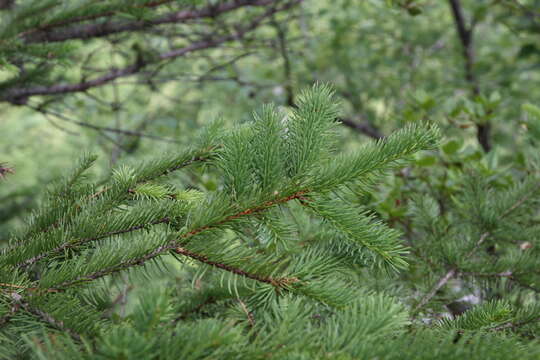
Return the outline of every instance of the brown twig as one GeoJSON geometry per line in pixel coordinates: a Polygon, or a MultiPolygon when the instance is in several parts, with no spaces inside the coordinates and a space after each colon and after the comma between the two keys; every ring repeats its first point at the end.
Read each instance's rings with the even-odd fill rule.
{"type": "Polygon", "coordinates": [[[7,174],[13,174],[14,172],[13,168],[11,168],[7,166],[4,164],[0,163],[0,179],[4,178],[7,174]]]}
{"type": "Polygon", "coordinates": [[[368,122],[364,122],[360,123],[347,118],[339,118],[340,122],[351,129],[363,134],[371,138],[378,140],[383,138],[385,136],[377,128],[368,122]]]}
{"type": "Polygon", "coordinates": [[[230,266],[229,265],[209,260],[207,256],[200,254],[195,253],[181,247],[174,248],[175,253],[194,259],[198,261],[206,264],[232,273],[244,277],[255,280],[259,282],[270,284],[277,287],[282,287],[288,284],[298,281],[297,279],[264,277],[256,274],[250,273],[241,269],[230,266]]]}

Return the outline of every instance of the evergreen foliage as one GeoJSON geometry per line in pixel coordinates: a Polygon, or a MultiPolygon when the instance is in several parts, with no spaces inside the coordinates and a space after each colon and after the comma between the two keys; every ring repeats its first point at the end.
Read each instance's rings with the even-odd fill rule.
{"type": "Polygon", "coordinates": [[[352,1],[348,0],[72,0],[0,0],[0,201],[0,359],[540,359],[540,260],[540,110],[537,106],[539,0],[352,1]],[[77,156],[81,157],[71,171],[57,172],[77,156]]]}
{"type": "MultiPolygon", "coordinates": [[[[0,258],[2,358],[101,359],[298,358],[403,358],[404,354],[411,358],[431,358],[433,349],[446,358],[504,358],[511,353],[532,359],[540,355],[540,347],[520,341],[516,334],[526,334],[540,312],[536,304],[515,308],[505,300],[487,303],[454,320],[445,320],[424,330],[409,318],[409,310],[388,294],[372,292],[362,285],[365,277],[381,268],[391,272],[406,269],[410,260],[398,232],[388,227],[363,208],[342,196],[352,187],[371,186],[371,175],[379,176],[417,152],[434,147],[440,136],[436,127],[414,123],[386,138],[369,144],[353,154],[336,154],[336,108],[329,87],[318,85],[302,93],[296,110],[289,116],[268,105],[249,122],[223,134],[216,126],[202,133],[195,146],[183,152],[135,166],[120,165],[107,180],[97,185],[86,175],[96,158],[86,155],[68,176],[50,187],[45,200],[20,233],[14,236],[0,258]],[[174,187],[174,182],[163,182],[172,173],[205,164],[207,171],[218,171],[222,179],[219,191],[211,193],[174,187]],[[135,304],[123,315],[115,310],[125,291],[142,285],[135,304]],[[305,226],[318,231],[308,239],[301,231],[305,226]],[[120,300],[114,300],[115,285],[120,300]]],[[[483,184],[473,181],[456,204],[456,231],[440,224],[446,220],[437,215],[435,202],[421,198],[414,207],[420,228],[436,238],[444,228],[445,236],[424,245],[433,247],[427,255],[433,262],[454,264],[452,270],[466,273],[510,271],[534,278],[534,254],[517,254],[509,244],[497,263],[489,261],[489,252],[481,255],[480,247],[506,237],[533,214],[524,203],[539,201],[536,181],[525,182],[498,195],[483,191],[487,199],[476,199],[483,184]],[[478,260],[465,262],[455,254],[474,255],[478,260]]],[[[414,247],[420,253],[429,249],[414,247]]]]}

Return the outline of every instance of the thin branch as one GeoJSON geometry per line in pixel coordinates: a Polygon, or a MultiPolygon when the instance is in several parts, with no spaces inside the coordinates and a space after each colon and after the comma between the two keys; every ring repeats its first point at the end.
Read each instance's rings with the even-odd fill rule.
{"type": "Polygon", "coordinates": [[[173,139],[148,134],[137,131],[115,128],[105,127],[92,124],[73,119],[68,117],[64,114],[37,106],[38,107],[28,104],[26,104],[27,107],[40,113],[46,116],[51,115],[56,117],[62,120],[75,124],[79,126],[89,128],[98,131],[102,131],[120,134],[130,136],[146,138],[160,141],[174,143],[180,143],[180,141],[173,139]]]}
{"type": "Polygon", "coordinates": [[[240,304],[241,308],[246,315],[247,318],[251,328],[253,328],[255,325],[255,320],[252,312],[248,309],[246,304],[240,299],[238,299],[238,300],[240,304]]]}
{"type": "MultiPolygon", "coordinates": [[[[184,162],[178,164],[170,168],[165,169],[161,172],[150,177],[137,182],[137,185],[141,184],[162,176],[165,176],[173,172],[181,169],[195,163],[200,162],[204,162],[210,160],[212,156],[208,155],[209,156],[194,156],[190,159],[184,162]]],[[[104,187],[104,188],[89,196],[89,199],[93,199],[98,197],[105,193],[106,191],[110,190],[110,187],[104,187]]],[[[211,147],[212,148],[206,149],[207,153],[216,149],[211,147]]],[[[127,191],[131,193],[131,189],[127,191]]]]}
{"type": "Polygon", "coordinates": [[[459,275],[475,277],[485,277],[506,278],[512,278],[515,274],[511,271],[506,271],[498,273],[487,273],[467,272],[461,272],[460,270],[459,275]]]}
{"type": "MultiPolygon", "coordinates": [[[[5,316],[0,317],[0,328],[10,322],[10,320],[14,317],[21,307],[20,304],[16,303],[12,301],[10,309],[11,310],[4,315],[5,316]]],[[[13,293],[11,294],[12,300],[17,295],[19,294],[13,293]],[[12,294],[17,294],[15,295],[12,294]]]]}
{"type": "MultiPolygon", "coordinates": [[[[466,80],[471,88],[473,96],[478,96],[480,93],[480,87],[479,82],[474,72],[474,67],[475,57],[473,43],[474,23],[469,26],[466,25],[460,0],[449,0],[449,2],[457,31],[462,47],[462,52],[465,63],[465,74],[466,80]]],[[[477,124],[477,139],[486,154],[491,150],[490,133],[491,126],[488,122],[481,124],[477,124]]]]}
{"type": "Polygon", "coordinates": [[[275,18],[273,18],[272,23],[276,30],[280,54],[283,60],[283,68],[285,80],[285,91],[287,98],[286,102],[288,106],[293,107],[295,106],[293,85],[292,82],[292,67],[287,48],[287,40],[285,32],[275,18]]]}
{"type": "Polygon", "coordinates": [[[238,275],[264,283],[270,284],[276,287],[282,287],[288,284],[298,281],[298,279],[292,278],[277,278],[267,277],[251,273],[238,268],[233,267],[229,265],[217,262],[210,260],[207,256],[200,254],[195,253],[181,247],[178,247],[173,250],[176,254],[178,254],[194,259],[198,261],[206,264],[232,273],[238,275]]]}
{"type": "Polygon", "coordinates": [[[500,278],[506,278],[517,285],[527,289],[539,293],[540,289],[536,288],[535,287],[525,283],[516,277],[519,275],[525,274],[523,273],[515,273],[511,271],[505,271],[498,273],[486,273],[464,272],[460,272],[459,275],[474,277],[500,278]]]}
{"type": "Polygon", "coordinates": [[[415,307],[413,310],[414,314],[415,313],[431,300],[435,295],[439,289],[443,287],[449,280],[453,278],[457,271],[455,267],[451,269],[443,276],[437,282],[432,288],[420,301],[415,307]]]}
{"type": "MultiPolygon", "coordinates": [[[[436,292],[458,273],[458,268],[454,265],[444,276],[440,278],[438,282],[433,286],[429,293],[425,295],[413,310],[413,312],[416,312],[431,300],[435,296],[436,292]]],[[[491,234],[491,232],[484,232],[480,237],[478,241],[475,245],[465,256],[465,258],[471,257],[476,251],[484,242],[491,234]]]]}
{"type": "Polygon", "coordinates": [[[367,122],[359,123],[350,119],[346,118],[340,118],[339,121],[344,125],[350,128],[371,138],[376,139],[382,139],[384,136],[378,129],[371,124],[367,122]]]}

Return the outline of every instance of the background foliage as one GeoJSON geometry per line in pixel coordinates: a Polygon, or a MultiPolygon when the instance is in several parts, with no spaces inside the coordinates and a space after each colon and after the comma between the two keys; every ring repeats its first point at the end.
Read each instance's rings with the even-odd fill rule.
{"type": "MultiPolygon", "coordinates": [[[[156,221],[156,216],[174,211],[181,217],[193,210],[155,205],[167,197],[193,204],[210,197],[226,208],[229,194],[238,204],[255,205],[272,188],[291,190],[287,179],[309,173],[333,156],[377,149],[390,158],[393,147],[373,144],[400,129],[418,129],[397,133],[418,139],[414,149],[429,148],[394,164],[328,195],[321,189],[337,185],[339,175],[323,184],[307,214],[302,203],[291,205],[285,213],[272,212],[239,229],[209,235],[216,247],[187,249],[263,275],[266,270],[237,258],[227,258],[219,251],[235,241],[291,255],[305,251],[304,244],[312,244],[327,257],[347,264],[334,288],[296,290],[314,301],[287,295],[281,302],[252,293],[234,276],[217,275],[205,265],[179,263],[170,256],[161,264],[148,266],[136,274],[106,277],[102,285],[69,299],[42,299],[52,315],[63,306],[87,306],[105,313],[81,320],[73,314],[65,315],[91,335],[84,339],[70,335],[51,338],[36,332],[16,340],[5,335],[4,359],[18,356],[112,358],[259,358],[271,353],[277,358],[318,356],[332,358],[537,358],[539,354],[539,213],[540,71],[540,2],[536,0],[408,0],[154,1],[18,1],[0,1],[0,171],[0,245],[5,253],[40,224],[27,218],[31,210],[39,215],[48,205],[45,187],[60,180],[86,152],[99,155],[76,189],[83,194],[135,182],[133,212],[106,225],[120,228],[136,219],[156,221]],[[217,156],[215,163],[168,174],[166,180],[137,182],[155,170],[168,168],[193,156],[217,156]],[[395,258],[355,252],[333,242],[351,237],[385,246],[395,258]],[[303,92],[317,83],[329,84],[335,93],[318,85],[328,114],[319,119],[303,92]],[[296,119],[287,130],[294,142],[269,155],[262,150],[277,146],[283,118],[296,119]],[[358,299],[336,311],[332,306],[347,298],[339,292],[351,285],[358,299]],[[440,134],[435,148],[422,145],[423,128],[440,134]],[[251,189],[251,161],[268,167],[255,177],[261,189],[251,189]],[[363,233],[361,213],[380,226],[363,233]],[[101,320],[116,325],[100,333],[101,320]],[[266,120],[275,127],[256,128],[266,120]],[[212,153],[215,145],[226,146],[216,154],[212,153]],[[333,117],[343,124],[334,128],[333,117]],[[336,299],[325,299],[333,291],[336,299]]],[[[329,277],[331,265],[316,262],[320,253],[299,256],[296,270],[318,279],[329,277]]],[[[51,289],[83,268],[59,268],[62,259],[54,258],[52,275],[39,281],[51,289]]],[[[99,233],[94,222],[74,231],[66,221],[66,231],[81,240],[99,233]]],[[[95,272],[120,260],[106,256],[108,263],[100,263],[98,255],[115,249],[112,241],[94,255],[95,272]]],[[[89,218],[100,214],[101,206],[128,206],[121,195],[108,205],[86,204],[89,218]]],[[[168,231],[181,231],[181,223],[149,234],[149,246],[157,245],[168,231]]],[[[21,333],[37,324],[29,308],[16,327],[21,333]]],[[[144,236],[133,235],[133,257],[143,250],[144,236]]],[[[11,316],[13,299],[6,291],[4,320],[11,316]]],[[[32,275],[36,281],[47,272],[38,266],[32,275]]],[[[64,327],[49,321],[48,331],[64,327]]]]}

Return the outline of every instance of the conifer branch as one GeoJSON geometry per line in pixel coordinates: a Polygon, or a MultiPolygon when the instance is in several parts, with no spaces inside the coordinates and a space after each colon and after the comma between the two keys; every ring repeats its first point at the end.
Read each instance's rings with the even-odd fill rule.
{"type": "MultiPolygon", "coordinates": [[[[148,261],[164,254],[179,247],[178,241],[173,241],[161,246],[146,255],[126,261],[111,267],[61,283],[55,286],[53,290],[62,291],[69,287],[83,283],[90,282],[117,272],[125,270],[135,266],[142,266],[148,261]]],[[[308,192],[304,190],[295,193],[289,196],[266,202],[260,206],[247,209],[229,216],[224,219],[213,224],[202,226],[187,233],[181,236],[181,241],[208,230],[218,227],[227,223],[243,217],[261,212],[273,206],[288,202],[295,199],[299,199],[308,192]]]]}
{"type": "Polygon", "coordinates": [[[202,232],[210,229],[216,227],[245,216],[254,214],[259,213],[275,205],[277,205],[291,201],[291,200],[302,199],[304,195],[309,192],[306,190],[301,190],[289,196],[282,198],[265,202],[263,205],[256,207],[250,208],[229,216],[215,224],[204,226],[191,231],[181,237],[184,239],[196,235],[202,232]]]}
{"type": "Polygon", "coordinates": [[[68,242],[61,245],[51,250],[38,255],[31,258],[14,266],[24,269],[33,264],[47,257],[55,255],[60,253],[66,250],[75,248],[79,246],[93,242],[99,240],[118,235],[129,233],[142,229],[146,229],[151,226],[165,223],[169,223],[170,219],[169,217],[165,217],[148,223],[137,225],[124,229],[114,231],[110,232],[94,237],[86,238],[82,239],[72,242],[68,242]]]}
{"type": "MultiPolygon", "coordinates": [[[[58,95],[79,92],[83,92],[91,88],[106,85],[119,78],[130,76],[138,73],[148,66],[159,62],[184,56],[191,53],[216,47],[224,43],[236,40],[244,36],[249,32],[255,30],[264,20],[277,12],[285,10],[301,2],[303,0],[294,0],[279,7],[272,7],[259,16],[255,17],[247,26],[235,28],[234,33],[215,38],[209,38],[202,40],[193,42],[189,45],[181,48],[158,54],[151,60],[145,59],[138,57],[134,63],[121,69],[113,69],[108,73],[90,80],[84,80],[78,83],[68,84],[58,84],[50,86],[44,86],[13,88],[5,90],[0,97],[0,101],[5,101],[20,105],[26,104],[29,97],[39,95],[58,95]]],[[[238,1],[244,4],[253,3],[246,0],[238,1]]],[[[264,0],[270,2],[274,2],[269,0],[264,0]]]]}
{"type": "Polygon", "coordinates": [[[248,309],[246,304],[240,299],[237,300],[239,301],[242,311],[245,313],[249,323],[249,324],[252,329],[255,325],[255,320],[252,312],[248,309]]]}
{"type": "Polygon", "coordinates": [[[232,273],[238,275],[264,283],[269,284],[277,288],[282,288],[288,285],[300,281],[296,278],[277,278],[267,277],[247,272],[241,269],[230,266],[226,264],[221,263],[209,260],[205,255],[195,253],[181,247],[174,248],[175,253],[191,258],[203,263],[232,273]]]}
{"type": "MultiPolygon", "coordinates": [[[[209,161],[213,156],[213,151],[218,147],[211,147],[193,155],[189,160],[182,162],[170,168],[165,169],[161,172],[137,182],[137,185],[150,181],[162,176],[165,176],[175,171],[179,170],[195,163],[209,161]]],[[[101,196],[113,187],[104,187],[104,188],[96,192],[88,197],[88,200],[92,200],[101,196]]],[[[57,222],[52,224],[47,228],[42,230],[42,232],[48,232],[52,228],[58,227],[59,223],[57,222]]],[[[9,252],[15,249],[19,246],[15,246],[11,248],[10,247],[9,252]]],[[[63,245],[69,246],[71,244],[67,243],[63,245]]],[[[127,193],[132,193],[131,188],[127,193]]],[[[33,263],[39,260],[44,257],[42,257],[33,262],[33,263]]],[[[23,265],[23,263],[16,265],[19,266],[23,265]]],[[[142,229],[145,225],[140,225],[142,229]]],[[[3,253],[7,254],[8,250],[3,253]]],[[[154,224],[146,224],[149,225],[156,225],[154,224]]],[[[129,230],[124,232],[130,232],[129,230]]],[[[113,235],[112,234],[106,237],[113,235]]],[[[18,245],[22,246],[23,244],[18,245]]]]}
{"type": "Polygon", "coordinates": [[[508,322],[497,326],[490,329],[489,330],[495,331],[499,331],[504,330],[509,328],[513,328],[513,329],[537,322],[540,322],[540,317],[535,318],[520,322],[508,322]]]}
{"type": "MultiPolygon", "coordinates": [[[[61,42],[74,39],[87,39],[107,36],[129,31],[136,31],[148,29],[149,27],[166,24],[177,24],[203,18],[214,18],[221,15],[238,9],[244,7],[263,7],[275,4],[280,4],[281,0],[234,0],[216,5],[211,5],[198,10],[187,10],[165,14],[153,20],[143,20],[128,22],[121,22],[123,21],[87,24],[76,26],[70,28],[51,31],[51,27],[61,26],[63,25],[52,25],[48,28],[42,29],[37,29],[31,33],[25,34],[26,43],[56,42],[61,42]]],[[[299,1],[292,1],[292,5],[299,1]]],[[[87,19],[80,19],[83,21],[87,19]]]]}
{"type": "MultiPolygon", "coordinates": [[[[413,310],[413,314],[417,312],[435,296],[436,292],[458,273],[458,266],[453,266],[446,274],[442,276],[432,288],[419,302],[413,310]]],[[[531,196],[531,194],[526,194],[502,213],[498,218],[498,220],[502,220],[505,217],[524,204],[531,196]]],[[[480,237],[478,241],[475,245],[465,256],[465,258],[469,258],[477,251],[487,238],[491,235],[491,231],[485,231],[480,237]]],[[[532,193],[534,193],[540,189],[540,184],[532,189],[532,193]]]]}
{"type": "MultiPolygon", "coordinates": [[[[20,37],[30,37],[34,34],[41,32],[49,31],[52,29],[86,21],[99,19],[99,18],[112,16],[116,15],[114,11],[110,11],[91,15],[75,17],[66,20],[39,25],[37,28],[28,30],[18,35],[20,37]]],[[[132,6],[135,8],[153,8],[169,3],[173,2],[175,0],[159,0],[144,4],[136,4],[132,6]]],[[[36,35],[39,37],[39,34],[36,35]]]]}
{"type": "MultiPolygon", "coordinates": [[[[171,173],[179,170],[189,166],[196,163],[209,161],[213,158],[214,154],[213,155],[214,150],[218,149],[218,145],[204,150],[194,155],[188,160],[180,163],[170,168],[165,169],[161,172],[137,182],[136,185],[146,183],[160,177],[165,176],[171,173]]],[[[104,187],[104,188],[91,195],[89,198],[90,199],[96,198],[102,195],[111,189],[111,187],[104,187]]],[[[127,193],[133,193],[133,189],[129,189],[127,193]]]]}
{"type": "Polygon", "coordinates": [[[17,293],[10,293],[11,300],[11,307],[9,313],[0,318],[0,327],[8,323],[16,314],[21,308],[27,312],[37,317],[54,328],[55,328],[66,333],[76,340],[81,342],[81,336],[77,333],[71,329],[67,328],[62,321],[56,319],[50,314],[39,309],[32,307],[28,302],[24,301],[22,296],[17,293]]]}
{"type": "Polygon", "coordinates": [[[12,297],[15,305],[19,305],[25,310],[29,313],[39,318],[46,323],[55,328],[66,333],[79,342],[82,339],[80,335],[71,329],[66,327],[62,321],[58,320],[48,313],[36,308],[32,307],[28,302],[24,301],[21,295],[14,293],[13,292],[12,297]]]}

